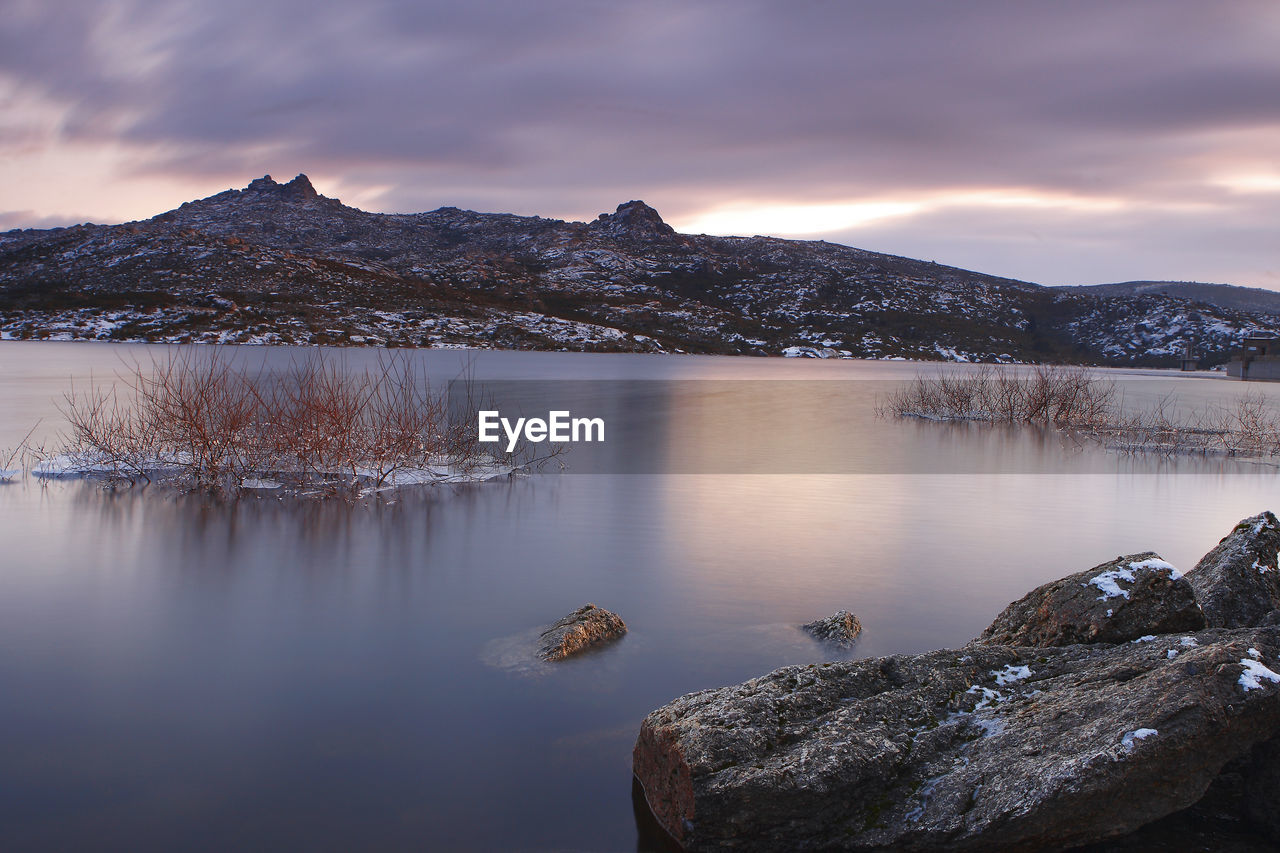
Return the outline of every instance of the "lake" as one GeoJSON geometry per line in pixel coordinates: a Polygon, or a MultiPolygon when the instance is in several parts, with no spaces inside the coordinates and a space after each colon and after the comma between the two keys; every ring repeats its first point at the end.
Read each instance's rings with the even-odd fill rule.
{"type": "MultiPolygon", "coordinates": [[[[1245,516],[1280,507],[1280,480],[1273,466],[1241,461],[1125,455],[1038,431],[884,418],[875,409],[886,390],[922,372],[964,368],[880,362],[422,350],[410,354],[444,382],[466,372],[522,404],[602,414],[610,427],[604,446],[573,448],[558,464],[512,480],[395,492],[354,504],[262,497],[229,502],[152,487],[109,490],[94,482],[21,478],[0,488],[0,848],[7,850],[397,849],[611,851],[649,849],[653,841],[636,828],[629,755],[642,716],[683,693],[738,682],[779,666],[834,659],[795,626],[847,607],[863,621],[855,656],[916,652],[965,643],[1007,603],[1039,583],[1147,548],[1185,570],[1245,516]],[[631,632],[615,646],[557,665],[528,665],[514,639],[590,601],[620,613],[631,632]]],[[[35,441],[55,443],[62,392],[111,379],[135,359],[147,364],[160,348],[83,343],[0,342],[0,448],[14,445],[38,422],[35,441]]],[[[1220,375],[1107,370],[1135,404],[1172,392],[1192,408],[1232,399],[1246,389],[1220,375]]],[[[298,350],[247,347],[234,357],[278,367],[300,357],[298,350]]],[[[351,370],[375,364],[378,352],[352,349],[336,355],[351,370]]],[[[1250,385],[1250,389],[1280,403],[1280,386],[1250,385]]]]}

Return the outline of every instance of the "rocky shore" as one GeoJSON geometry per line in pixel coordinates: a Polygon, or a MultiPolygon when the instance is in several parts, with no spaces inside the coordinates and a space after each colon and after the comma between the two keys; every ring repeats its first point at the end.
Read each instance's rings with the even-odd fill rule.
{"type": "Polygon", "coordinates": [[[1280,751],[1280,574],[1277,570],[1280,524],[1270,512],[1244,520],[1185,576],[1153,552],[1128,555],[1038,588],[1005,609],[979,637],[963,648],[781,669],[736,686],[691,693],[651,713],[644,721],[633,753],[636,778],[656,822],[685,850],[1058,851],[1118,838],[1211,798],[1256,832],[1280,842],[1280,776],[1272,760],[1280,751]]]}

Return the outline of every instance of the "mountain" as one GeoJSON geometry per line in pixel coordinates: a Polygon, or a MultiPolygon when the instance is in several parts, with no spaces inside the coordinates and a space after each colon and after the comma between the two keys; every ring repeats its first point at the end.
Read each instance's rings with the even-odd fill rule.
{"type": "Polygon", "coordinates": [[[1154,294],[1174,297],[1230,310],[1280,316],[1280,292],[1263,289],[1212,283],[1155,281],[1133,281],[1129,282],[1085,286],[1080,289],[1096,295],[1109,297],[1154,294]]]}
{"type": "Polygon", "coordinates": [[[139,222],[0,233],[0,337],[210,342],[364,344],[752,354],[795,354],[998,361],[1058,361],[1109,364],[1169,364],[1184,340],[1212,361],[1222,361],[1244,334],[1277,329],[1280,321],[1269,315],[1153,293],[1113,294],[1054,288],[823,242],[678,234],[642,201],[630,201],[588,223],[443,208],[418,214],[371,214],[318,194],[304,174],[282,185],[268,176],[139,222]]]}

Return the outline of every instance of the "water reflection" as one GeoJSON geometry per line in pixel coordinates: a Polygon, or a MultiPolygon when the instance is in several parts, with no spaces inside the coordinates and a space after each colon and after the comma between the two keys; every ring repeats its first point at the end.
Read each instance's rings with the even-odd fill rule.
{"type": "MultiPolygon", "coordinates": [[[[1128,552],[1153,549],[1185,570],[1241,517],[1280,505],[1274,472],[1231,460],[1120,456],[1052,432],[878,419],[871,382],[770,389],[753,382],[720,388],[703,400],[663,381],[611,399],[604,384],[580,398],[632,426],[630,435],[607,449],[609,466],[640,460],[639,473],[573,473],[403,493],[359,504],[255,498],[229,502],[151,488],[105,491],[97,483],[20,481],[0,491],[0,846],[7,850],[96,847],[148,850],[299,846],[318,849],[649,849],[654,840],[637,829],[629,768],[631,743],[643,714],[685,692],[740,681],[780,665],[831,657],[795,625],[848,607],[865,625],[854,655],[917,651],[965,642],[1005,604],[1038,583],[1128,552]],[[631,631],[616,647],[527,678],[485,661],[494,641],[534,629],[589,601],[620,611],[631,631]],[[756,464],[760,447],[804,451],[808,473],[727,473],[728,466],[756,464]],[[833,398],[831,389],[846,384],[865,391],[833,398]]],[[[578,378],[728,378],[847,376],[850,366],[502,354],[493,370],[527,381],[577,371],[578,378]]],[[[11,371],[0,376],[24,410],[0,407],[0,423],[29,424],[58,370],[85,371],[93,360],[58,347],[23,380],[11,371]]],[[[910,376],[915,366],[868,365],[868,377],[910,376]]]]}

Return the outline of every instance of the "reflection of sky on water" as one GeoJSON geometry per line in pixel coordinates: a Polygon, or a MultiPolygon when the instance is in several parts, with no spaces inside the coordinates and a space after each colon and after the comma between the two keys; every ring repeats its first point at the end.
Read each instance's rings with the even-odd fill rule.
{"type": "MultiPolygon", "coordinates": [[[[1240,518],[1279,504],[1274,476],[1237,473],[1215,461],[1141,459],[1068,446],[1049,433],[877,419],[866,398],[804,402],[799,416],[753,382],[701,401],[668,392],[611,401],[610,416],[645,426],[608,449],[614,462],[647,452],[671,473],[557,475],[410,493],[359,505],[254,498],[228,504],[153,488],[107,492],[94,483],[24,481],[0,488],[0,819],[18,849],[128,840],[134,849],[228,849],[250,838],[344,847],[633,849],[628,751],[642,715],[678,695],[829,655],[794,629],[796,624],[849,607],[866,628],[855,655],[906,652],[962,643],[980,631],[1001,607],[1033,585],[1129,552],[1152,549],[1186,570],[1240,518]],[[620,611],[632,630],[615,648],[532,677],[485,663],[493,641],[531,630],[588,601],[620,611]],[[762,439],[862,460],[889,474],[688,474],[762,439]]],[[[587,378],[790,376],[914,374],[915,366],[796,364],[500,354],[491,368],[538,380],[580,365],[587,378]]],[[[43,414],[57,377],[101,368],[104,347],[0,347],[3,434],[43,414]]],[[[1198,379],[1184,385],[1194,390],[1239,387],[1198,379]]]]}

